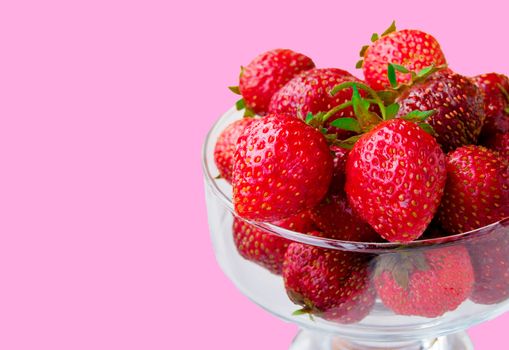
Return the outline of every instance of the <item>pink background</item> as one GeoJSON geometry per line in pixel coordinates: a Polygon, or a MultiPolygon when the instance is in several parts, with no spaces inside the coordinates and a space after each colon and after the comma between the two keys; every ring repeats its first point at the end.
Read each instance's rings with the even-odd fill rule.
{"type": "MultiPolygon", "coordinates": [[[[313,1],[301,6],[294,1],[257,0],[248,4],[237,1],[16,1],[2,1],[0,8],[0,349],[177,349],[286,349],[297,329],[269,315],[243,297],[224,276],[214,260],[206,220],[200,164],[200,148],[205,133],[215,119],[233,104],[235,97],[225,87],[236,82],[239,67],[263,50],[283,46],[309,54],[319,66],[337,66],[354,72],[358,49],[369,40],[372,31],[383,31],[394,17],[401,27],[419,27],[437,36],[453,69],[468,75],[494,70],[508,74],[507,41],[507,10],[502,1],[461,2],[461,10],[445,1],[370,5],[366,2],[313,1]]],[[[507,350],[504,338],[509,321],[509,314],[470,331],[478,350],[507,350]]]]}

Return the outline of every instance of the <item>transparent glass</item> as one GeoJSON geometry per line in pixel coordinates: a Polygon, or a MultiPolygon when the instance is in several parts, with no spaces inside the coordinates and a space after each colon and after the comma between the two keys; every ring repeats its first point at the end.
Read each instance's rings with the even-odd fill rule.
{"type": "MultiPolygon", "coordinates": [[[[409,316],[399,314],[384,305],[378,294],[368,315],[358,322],[346,324],[327,320],[319,316],[311,317],[307,314],[293,315],[301,307],[290,300],[282,277],[244,258],[238,253],[233,236],[232,227],[234,218],[244,220],[236,216],[231,199],[232,187],[225,181],[217,178],[218,172],[213,159],[213,152],[216,139],[224,127],[243,116],[232,108],[216,122],[208,134],[204,144],[202,161],[210,232],[217,260],[222,269],[240,291],[261,307],[280,318],[299,325],[301,329],[291,346],[291,350],[320,349],[399,349],[403,350],[474,349],[465,331],[472,326],[496,317],[509,309],[509,300],[498,297],[483,303],[476,303],[468,296],[456,307],[436,317],[409,316]]],[[[412,257],[443,249],[466,249],[472,260],[481,265],[493,263],[490,250],[497,249],[508,252],[509,220],[505,219],[478,230],[444,238],[414,241],[403,246],[396,243],[372,243],[340,241],[312,236],[295,232],[266,223],[246,222],[265,233],[282,237],[293,242],[299,242],[307,246],[315,246],[331,252],[344,251],[365,259],[372,283],[377,265],[383,258],[401,254],[412,257]]],[[[509,284],[504,283],[509,277],[509,266],[505,266],[505,272],[501,273],[499,267],[500,281],[493,280],[496,276],[484,286],[487,294],[509,295],[509,284]]],[[[482,283],[477,275],[474,284],[482,283]]]]}

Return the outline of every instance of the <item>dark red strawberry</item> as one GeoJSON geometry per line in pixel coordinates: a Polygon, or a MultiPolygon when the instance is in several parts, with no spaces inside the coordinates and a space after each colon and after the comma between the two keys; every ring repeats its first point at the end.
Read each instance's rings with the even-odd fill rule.
{"type": "Polygon", "coordinates": [[[323,199],[327,192],[332,175],[333,162],[331,154],[324,136],[317,130],[299,119],[287,115],[270,114],[256,123],[250,124],[239,138],[234,160],[233,185],[233,199],[236,212],[241,216],[250,219],[262,221],[271,221],[280,220],[313,207],[323,199]]]}
{"type": "Polygon", "coordinates": [[[345,178],[345,172],[348,150],[342,147],[331,145],[330,149],[333,155],[333,176],[331,182],[330,189],[330,193],[335,194],[339,193],[344,192],[345,178]]]}
{"type": "Polygon", "coordinates": [[[462,233],[482,227],[509,216],[509,171],[508,164],[491,151],[481,146],[470,145],[459,148],[447,156],[447,181],[441,206],[438,214],[442,225],[449,233],[462,233]]]}
{"type": "Polygon", "coordinates": [[[346,167],[346,183],[345,188],[350,204],[359,216],[368,223],[384,238],[390,241],[403,242],[411,241],[420,237],[432,219],[440,202],[446,179],[445,156],[434,138],[420,128],[417,124],[401,119],[393,119],[381,123],[360,138],[354,145],[349,154],[346,167]]]}
{"type": "MultiPolygon", "coordinates": [[[[349,73],[341,69],[333,68],[319,69],[315,68],[298,75],[291,80],[273,96],[269,108],[270,112],[282,113],[299,117],[304,120],[309,113],[314,115],[320,112],[327,112],[333,108],[351,100],[352,96],[352,89],[344,89],[340,91],[333,96],[330,93],[334,87],[348,81],[361,82],[349,73]]],[[[328,124],[339,117],[353,117],[353,111],[352,107],[348,107],[334,114],[327,119],[328,124]]],[[[350,135],[345,131],[341,130],[339,138],[350,135]]],[[[333,132],[339,132],[335,128],[333,132]]]]}
{"type": "Polygon", "coordinates": [[[423,234],[420,238],[421,240],[432,239],[441,238],[451,235],[445,231],[441,226],[438,219],[435,216],[434,218],[428,226],[424,233],[423,234]]]}
{"type": "Polygon", "coordinates": [[[230,183],[232,179],[233,161],[237,139],[242,133],[246,126],[255,120],[255,118],[243,118],[232,123],[224,129],[217,139],[214,151],[214,159],[220,174],[220,176],[230,183]]]}
{"type": "Polygon", "coordinates": [[[238,88],[233,87],[232,90],[241,94],[244,100],[245,106],[257,114],[264,115],[267,111],[270,100],[275,93],[284,85],[296,75],[315,66],[312,60],[306,56],[288,49],[276,49],[263,53],[258,56],[245,67],[242,68],[238,88]]]}
{"type": "Polygon", "coordinates": [[[397,100],[400,105],[399,116],[403,116],[412,111],[417,110],[425,111],[434,110],[435,114],[426,120],[433,128],[436,133],[437,140],[446,153],[463,145],[476,144],[485,118],[482,93],[469,79],[448,70],[442,70],[432,75],[423,81],[417,83],[405,91],[397,100]]]}
{"type": "Polygon", "coordinates": [[[363,221],[354,213],[347,200],[344,188],[345,182],[345,172],[348,150],[338,146],[332,145],[331,150],[333,154],[333,161],[334,167],[332,180],[328,195],[323,201],[310,211],[312,219],[316,226],[328,236],[341,240],[363,242],[373,242],[380,241],[380,236],[367,224],[363,221]]]}
{"type": "Polygon", "coordinates": [[[509,97],[508,93],[509,89],[509,78],[505,75],[494,73],[488,73],[471,78],[475,85],[476,84],[483,94],[484,98],[484,109],[486,117],[484,125],[482,129],[480,138],[482,143],[488,141],[498,133],[509,133],[509,97]]]}
{"type": "Polygon", "coordinates": [[[374,283],[379,296],[386,307],[392,310],[397,314],[421,316],[430,318],[440,316],[446,312],[454,310],[470,295],[474,281],[474,273],[467,249],[463,246],[452,246],[441,248],[435,248],[413,252],[407,251],[379,256],[374,276],[374,283]]]}
{"type": "MultiPolygon", "coordinates": [[[[276,274],[281,274],[282,266],[286,250],[291,241],[277,235],[256,227],[239,218],[235,218],[233,225],[234,242],[240,255],[246,259],[254,262],[266,268],[276,274]]],[[[296,232],[307,233],[313,229],[313,224],[308,213],[301,213],[280,221],[274,222],[273,224],[296,232]]]]}
{"type": "Polygon", "coordinates": [[[484,142],[484,145],[488,148],[498,153],[502,159],[502,160],[509,161],[509,132],[505,133],[496,133],[489,139],[484,142]]]}
{"type": "Polygon", "coordinates": [[[370,259],[367,254],[354,253],[337,250],[331,250],[294,242],[288,247],[283,265],[283,274],[286,290],[289,297],[294,303],[302,305],[303,309],[296,313],[307,313],[319,316],[331,321],[345,324],[358,322],[368,315],[374,304],[376,295],[370,281],[369,272],[369,263],[370,259]]]}
{"type": "Polygon", "coordinates": [[[493,304],[501,302],[509,298],[509,236],[508,232],[497,232],[473,241],[468,246],[474,270],[475,278],[474,288],[470,297],[471,300],[479,304],[493,304]]]}
{"type": "Polygon", "coordinates": [[[311,216],[316,226],[328,236],[332,236],[336,239],[348,241],[361,242],[381,242],[380,235],[354,213],[347,200],[344,191],[337,194],[331,194],[324,199],[321,203],[311,210],[311,216]]]}
{"type": "MultiPolygon", "coordinates": [[[[418,30],[404,30],[396,31],[394,24],[380,36],[375,34],[372,36],[373,44],[363,47],[361,54],[363,60],[359,61],[357,67],[362,67],[366,81],[370,86],[376,90],[390,89],[391,85],[387,76],[387,71],[388,63],[394,63],[405,67],[410,71],[417,72],[425,68],[433,65],[438,66],[445,64],[446,60],[438,42],[433,36],[418,30]]],[[[411,75],[397,72],[397,83],[404,84],[411,82],[411,75]]]]}

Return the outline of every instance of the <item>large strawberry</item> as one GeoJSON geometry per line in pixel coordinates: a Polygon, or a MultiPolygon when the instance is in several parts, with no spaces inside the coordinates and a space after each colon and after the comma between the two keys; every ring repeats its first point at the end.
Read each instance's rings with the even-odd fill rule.
{"type": "Polygon", "coordinates": [[[461,233],[476,229],[492,223],[509,216],[509,171],[508,164],[501,159],[497,154],[481,146],[470,145],[459,148],[447,156],[447,181],[441,206],[438,214],[443,227],[450,233],[461,233]]]}
{"type": "Polygon", "coordinates": [[[485,119],[482,92],[467,78],[448,70],[442,70],[415,84],[405,90],[397,100],[400,106],[399,117],[415,110],[432,110],[436,112],[425,121],[432,126],[436,134],[437,140],[444,150],[448,152],[463,145],[476,143],[485,119]]]}
{"type": "Polygon", "coordinates": [[[237,139],[242,133],[247,125],[256,120],[255,118],[243,118],[232,123],[223,130],[216,141],[214,152],[214,159],[221,177],[225,179],[228,183],[232,181],[233,161],[237,139]]]}
{"type": "Polygon", "coordinates": [[[267,111],[271,96],[296,75],[315,66],[312,60],[306,56],[288,49],[274,49],[261,54],[255,58],[246,66],[242,67],[238,87],[230,87],[231,90],[242,95],[243,99],[237,106],[244,107],[251,112],[264,115],[267,111]]]}
{"type": "MultiPolygon", "coordinates": [[[[321,112],[327,112],[333,108],[351,100],[352,96],[352,89],[344,89],[332,96],[330,92],[337,85],[350,81],[361,82],[349,73],[341,69],[335,68],[315,68],[298,75],[291,80],[272,97],[269,107],[270,112],[282,113],[300,117],[304,120],[309,113],[315,115],[321,112]]],[[[348,107],[330,116],[327,120],[329,123],[338,118],[343,117],[353,117],[353,111],[352,107],[348,107]]],[[[348,134],[343,131],[340,136],[340,138],[348,134]]]]}
{"type": "MultiPolygon", "coordinates": [[[[387,66],[389,62],[403,66],[410,71],[416,72],[433,65],[438,66],[445,64],[446,60],[438,42],[433,36],[418,30],[404,30],[396,31],[394,23],[380,37],[375,33],[372,37],[372,44],[364,47],[361,51],[362,60],[358,62],[357,67],[362,67],[366,82],[373,88],[377,90],[382,90],[392,87],[387,76],[387,66]]],[[[397,72],[397,82],[405,84],[411,82],[411,74],[405,73],[397,72]]]]}
{"type": "Polygon", "coordinates": [[[359,216],[368,223],[384,238],[390,241],[407,242],[417,239],[424,231],[432,219],[440,202],[446,180],[445,159],[444,154],[433,137],[424,131],[415,123],[401,119],[392,119],[381,123],[360,138],[354,145],[349,154],[346,167],[346,182],[345,189],[350,203],[359,216]]]}
{"type": "MultiPolygon", "coordinates": [[[[254,262],[266,268],[276,274],[281,274],[282,266],[286,250],[291,241],[277,235],[256,227],[239,218],[235,218],[233,225],[233,235],[235,244],[240,255],[246,259],[254,262]]],[[[274,225],[294,231],[304,233],[310,232],[313,228],[313,224],[308,213],[304,212],[282,220],[273,223],[274,225]]]]}
{"type": "Polygon", "coordinates": [[[353,323],[361,320],[368,315],[375,302],[375,293],[370,280],[369,271],[369,264],[370,258],[367,254],[346,252],[338,250],[326,249],[295,242],[288,247],[283,265],[283,275],[287,294],[293,302],[304,307],[296,313],[307,313],[319,316],[331,321],[342,323],[353,323]]]}
{"type": "Polygon", "coordinates": [[[264,221],[272,221],[279,220],[311,208],[320,202],[327,192],[332,175],[333,162],[326,140],[320,132],[299,119],[289,116],[276,114],[272,114],[248,126],[238,140],[234,161],[233,183],[233,199],[236,212],[241,216],[250,219],[264,221]]]}
{"type": "Polygon", "coordinates": [[[509,132],[509,78],[505,75],[494,73],[489,73],[473,77],[472,80],[479,88],[482,92],[484,97],[484,109],[486,117],[484,125],[482,129],[480,138],[482,142],[488,141],[497,134],[509,132]]]}
{"type": "Polygon", "coordinates": [[[392,310],[397,314],[430,317],[438,317],[448,311],[455,310],[470,294],[474,280],[474,273],[467,249],[463,246],[452,246],[440,248],[433,248],[414,252],[408,251],[383,255],[378,258],[377,265],[374,275],[374,283],[379,296],[386,307],[392,310]]]}
{"type": "Polygon", "coordinates": [[[493,304],[501,302],[509,298],[509,232],[495,232],[479,239],[472,240],[468,246],[472,261],[475,277],[475,281],[474,288],[470,297],[471,300],[479,304],[493,304]]]}

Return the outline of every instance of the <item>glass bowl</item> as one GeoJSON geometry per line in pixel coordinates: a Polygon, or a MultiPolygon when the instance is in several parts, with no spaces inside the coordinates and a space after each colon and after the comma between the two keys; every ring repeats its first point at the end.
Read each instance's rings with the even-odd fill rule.
{"type": "MultiPolygon", "coordinates": [[[[238,289],[255,303],[283,320],[297,324],[301,329],[291,345],[292,350],[315,349],[342,349],[357,350],[372,349],[431,350],[446,349],[461,350],[474,348],[465,330],[472,326],[496,317],[509,309],[509,220],[505,219],[474,231],[447,237],[415,241],[404,245],[396,243],[371,243],[340,241],[299,233],[266,223],[246,221],[236,215],[233,209],[231,186],[224,180],[217,178],[218,173],[213,157],[215,141],[222,130],[233,121],[242,117],[242,113],[232,108],[215,123],[209,132],[204,143],[202,164],[204,176],[209,227],[217,261],[225,273],[238,289]],[[327,253],[331,256],[344,252],[361,261],[366,272],[366,287],[370,292],[356,298],[350,303],[349,308],[358,308],[361,302],[365,305],[360,307],[365,311],[360,319],[336,318],[328,316],[325,312],[314,316],[296,311],[303,308],[292,302],[285,288],[283,277],[243,258],[237,250],[232,229],[234,219],[251,225],[265,234],[278,236],[306,248],[318,247],[319,252],[327,253]],[[443,293],[455,295],[455,304],[443,305],[439,298],[426,307],[435,310],[408,311],[408,306],[385,303],[377,292],[381,275],[379,266],[388,266],[396,261],[419,261],[424,257],[450,255],[460,252],[470,259],[471,267],[453,266],[455,260],[444,267],[452,277],[467,269],[472,276],[469,288],[452,283],[441,287],[443,293]],[[483,294],[484,298],[474,297],[474,292],[483,294]],[[485,269],[495,264],[496,268],[485,269]],[[499,259],[502,254],[507,259],[499,259]]],[[[429,283],[430,293],[437,287],[425,279],[419,280],[419,275],[415,274],[411,283],[429,283]]]]}

